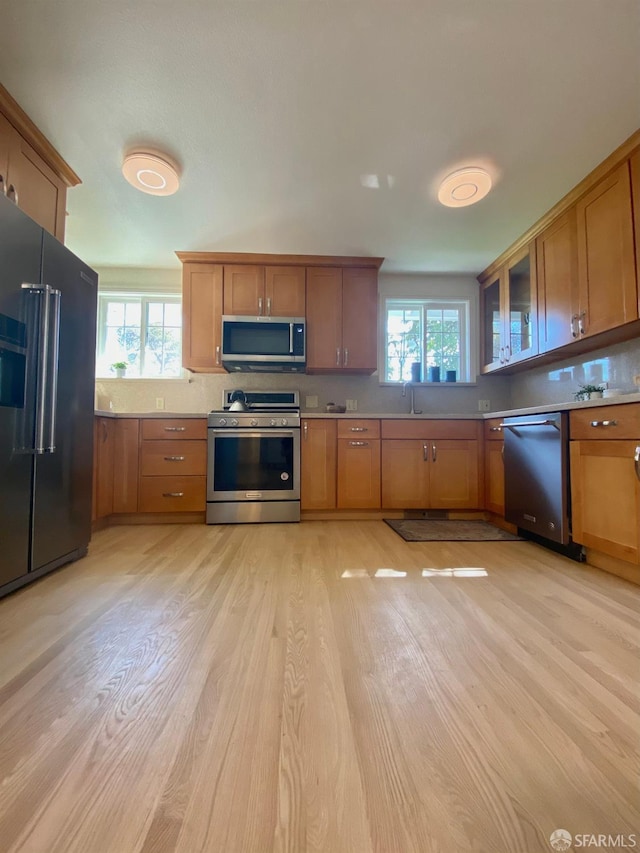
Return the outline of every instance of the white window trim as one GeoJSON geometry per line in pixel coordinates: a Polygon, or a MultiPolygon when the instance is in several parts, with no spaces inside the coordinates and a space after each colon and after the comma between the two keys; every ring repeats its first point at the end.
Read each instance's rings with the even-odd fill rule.
{"type": "MultiPolygon", "coordinates": [[[[133,302],[141,304],[141,341],[146,340],[146,304],[151,301],[173,302],[180,304],[182,299],[180,294],[168,290],[152,292],[148,290],[135,291],[130,289],[126,290],[115,287],[108,290],[99,290],[98,297],[96,370],[98,358],[103,351],[106,333],[106,318],[107,302],[110,300],[122,302],[133,302]]],[[[178,376],[127,376],[126,381],[157,381],[168,382],[183,381],[184,371],[181,366],[178,376]]],[[[96,371],[96,381],[123,381],[107,375],[99,375],[96,371]]],[[[141,369],[144,365],[144,346],[142,346],[140,356],[141,369]]]]}

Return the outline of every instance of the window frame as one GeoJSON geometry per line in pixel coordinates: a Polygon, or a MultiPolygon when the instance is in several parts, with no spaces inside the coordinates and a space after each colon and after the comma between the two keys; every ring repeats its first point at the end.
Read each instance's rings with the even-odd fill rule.
{"type": "MultiPolygon", "coordinates": [[[[182,379],[183,374],[182,361],[177,374],[170,376],[158,375],[154,376],[144,375],[145,355],[148,324],[147,320],[149,303],[156,302],[169,303],[181,305],[182,297],[180,293],[141,291],[131,291],[105,289],[99,290],[98,299],[96,349],[96,369],[95,374],[97,382],[115,378],[109,374],[102,375],[98,373],[98,365],[104,351],[106,340],[108,302],[114,302],[140,304],[140,375],[126,377],[129,379],[173,381],[182,379]]],[[[181,322],[180,331],[182,342],[183,327],[181,322]]]]}
{"type": "Polygon", "coordinates": [[[399,310],[420,308],[421,328],[421,359],[424,383],[428,383],[427,367],[425,363],[425,320],[427,308],[433,308],[440,310],[458,310],[462,330],[460,336],[460,375],[455,383],[446,383],[442,375],[440,383],[429,383],[441,387],[450,387],[471,386],[477,384],[477,361],[474,357],[476,341],[473,334],[473,322],[477,310],[471,297],[466,295],[453,295],[447,298],[444,294],[418,295],[414,293],[403,295],[386,292],[380,294],[380,307],[379,384],[394,387],[402,385],[406,380],[387,379],[388,359],[388,311],[394,309],[399,310]],[[465,378],[461,379],[463,367],[465,378]]]}

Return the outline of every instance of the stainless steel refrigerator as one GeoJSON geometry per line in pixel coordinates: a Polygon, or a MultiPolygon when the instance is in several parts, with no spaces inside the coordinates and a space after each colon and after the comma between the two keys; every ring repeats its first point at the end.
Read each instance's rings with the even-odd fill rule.
{"type": "Polygon", "coordinates": [[[97,274],[0,193],[0,597],[61,565],[86,555],[91,531],[92,476],[97,274]]]}

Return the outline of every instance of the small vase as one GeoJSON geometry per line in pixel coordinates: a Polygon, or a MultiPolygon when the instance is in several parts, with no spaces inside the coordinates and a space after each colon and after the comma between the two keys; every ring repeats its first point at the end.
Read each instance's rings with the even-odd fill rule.
{"type": "Polygon", "coordinates": [[[126,376],[126,368],[116,368],[115,370],[116,378],[125,378],[126,376]]]}
{"type": "Polygon", "coordinates": [[[600,399],[604,396],[602,391],[596,391],[594,392],[590,392],[589,395],[589,399],[591,400],[600,399]]]}

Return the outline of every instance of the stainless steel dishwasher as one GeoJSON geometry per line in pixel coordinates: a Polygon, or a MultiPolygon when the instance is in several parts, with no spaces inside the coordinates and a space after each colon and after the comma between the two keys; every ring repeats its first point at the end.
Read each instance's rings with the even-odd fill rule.
{"type": "Polygon", "coordinates": [[[567,413],[555,412],[550,414],[506,417],[501,424],[504,430],[505,510],[505,519],[523,530],[562,546],[571,544],[569,517],[569,437],[567,413]]]}

